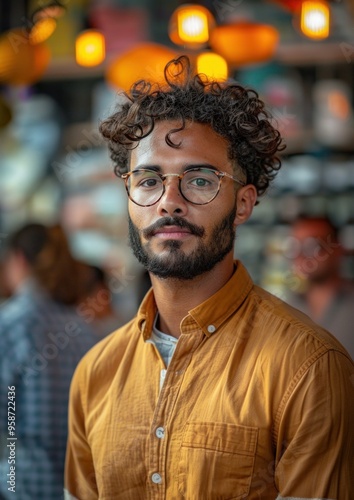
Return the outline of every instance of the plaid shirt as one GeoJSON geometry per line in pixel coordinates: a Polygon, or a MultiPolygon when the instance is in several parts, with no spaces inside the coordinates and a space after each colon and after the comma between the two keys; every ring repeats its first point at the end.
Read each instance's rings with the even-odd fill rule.
{"type": "Polygon", "coordinates": [[[52,301],[35,287],[33,283],[26,283],[20,292],[3,304],[0,308],[0,437],[1,441],[0,462],[0,499],[14,498],[11,479],[15,482],[15,497],[24,500],[51,500],[63,498],[63,479],[65,452],[67,435],[67,412],[69,388],[74,369],[83,355],[98,339],[72,308],[52,301]],[[15,431],[13,435],[7,424],[15,423],[15,431]],[[14,386],[14,390],[8,394],[10,386],[14,386]]]}

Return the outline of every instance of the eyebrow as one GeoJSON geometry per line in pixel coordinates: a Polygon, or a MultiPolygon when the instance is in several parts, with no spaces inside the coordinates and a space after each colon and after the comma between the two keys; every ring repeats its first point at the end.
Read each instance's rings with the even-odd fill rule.
{"type": "MultiPolygon", "coordinates": [[[[189,169],[198,168],[202,168],[200,169],[206,168],[217,171],[221,170],[213,165],[206,163],[196,163],[194,164],[184,164],[181,169],[181,173],[189,169]]],[[[138,170],[144,169],[154,171],[152,172],[162,173],[163,170],[161,166],[157,165],[145,164],[141,164],[134,168],[132,172],[140,171],[138,170]]]]}

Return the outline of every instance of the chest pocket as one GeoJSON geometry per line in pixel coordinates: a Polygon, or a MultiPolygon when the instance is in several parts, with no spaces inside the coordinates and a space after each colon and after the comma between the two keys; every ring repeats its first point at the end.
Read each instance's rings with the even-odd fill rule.
{"type": "Polygon", "coordinates": [[[254,428],[225,423],[201,422],[188,422],[186,426],[182,440],[179,464],[178,486],[181,497],[190,500],[226,500],[246,498],[249,491],[253,472],[257,443],[258,429],[254,428]]]}

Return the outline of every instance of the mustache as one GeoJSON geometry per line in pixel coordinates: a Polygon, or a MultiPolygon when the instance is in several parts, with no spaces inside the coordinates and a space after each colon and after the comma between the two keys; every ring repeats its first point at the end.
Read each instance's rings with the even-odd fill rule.
{"type": "Polygon", "coordinates": [[[142,233],[145,238],[149,238],[159,229],[166,226],[175,226],[188,229],[192,234],[202,238],[205,232],[204,228],[191,223],[181,217],[163,217],[150,226],[143,230],[142,229],[142,233]]]}

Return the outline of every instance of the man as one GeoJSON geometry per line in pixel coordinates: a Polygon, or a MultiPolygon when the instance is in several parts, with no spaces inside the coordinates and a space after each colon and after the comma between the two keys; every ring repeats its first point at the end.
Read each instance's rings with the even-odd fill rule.
{"type": "Polygon", "coordinates": [[[114,306],[111,290],[109,286],[106,273],[104,268],[94,265],[87,264],[85,267],[86,275],[84,282],[85,286],[85,294],[77,310],[78,314],[83,318],[85,322],[89,324],[97,336],[97,340],[101,339],[124,324],[124,322],[114,306]]]}
{"type": "Polygon", "coordinates": [[[327,217],[300,216],[292,223],[290,240],[291,244],[292,271],[289,277],[290,292],[288,302],[308,315],[315,321],[335,335],[354,359],[354,332],[353,328],[354,316],[354,285],[342,276],[343,248],[338,240],[337,229],[327,217]]]}
{"type": "Polygon", "coordinates": [[[189,500],[319,498],[350,500],[354,486],[352,471],[354,366],[348,355],[336,340],[302,314],[254,285],[242,263],[233,259],[233,247],[236,228],[250,217],[258,195],[264,192],[280,165],[276,155],[281,147],[281,138],[269,121],[262,102],[255,93],[233,83],[208,83],[204,76],[192,76],[186,56],[182,56],[165,68],[166,85],[160,89],[140,81],[131,90],[128,101],[101,125],[101,131],[108,140],[117,173],[124,179],[129,199],[130,240],[135,256],[149,270],[152,286],[134,319],[94,347],[80,364],[72,382],[66,470],[67,499],[185,499],[189,500]]]}
{"type": "Polygon", "coordinates": [[[0,461],[1,480],[0,485],[0,499],[19,498],[23,500],[37,499],[60,500],[63,496],[65,451],[67,436],[67,410],[71,378],[80,359],[97,341],[96,336],[75,312],[79,293],[76,261],[71,256],[65,235],[60,226],[47,227],[36,223],[28,223],[9,236],[3,270],[4,281],[12,296],[0,306],[0,436],[1,440],[0,461]]]}

